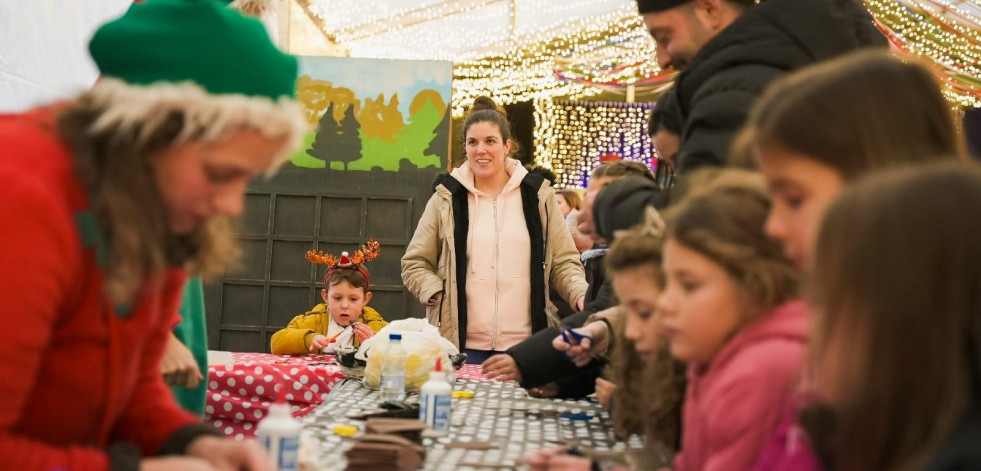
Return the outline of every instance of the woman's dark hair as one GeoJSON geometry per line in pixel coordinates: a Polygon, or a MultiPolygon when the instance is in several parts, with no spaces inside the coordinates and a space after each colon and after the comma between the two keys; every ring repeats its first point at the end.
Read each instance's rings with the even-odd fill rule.
{"type": "Polygon", "coordinates": [[[927,68],[916,63],[905,63],[885,52],[862,51],[806,68],[777,80],[763,94],[753,107],[748,120],[756,147],[776,146],[805,155],[833,168],[850,180],[867,172],[898,164],[954,158],[965,154],[965,143],[957,128],[951,104],[943,98],[938,82],[927,68]]]}
{"type": "Polygon", "coordinates": [[[508,120],[506,110],[495,103],[493,99],[485,96],[480,96],[475,99],[473,104],[464,121],[462,134],[465,141],[470,126],[477,123],[486,122],[490,122],[496,125],[501,133],[502,143],[510,142],[512,145],[509,155],[514,155],[518,149],[518,143],[512,138],[510,124],[508,120]]]}
{"type": "Polygon", "coordinates": [[[981,387],[981,225],[981,169],[971,164],[948,162],[894,169],[871,177],[847,190],[826,213],[817,241],[812,295],[816,318],[812,355],[820,380],[835,385],[835,432],[822,449],[828,448],[837,471],[922,470],[969,410],[978,410],[981,387]],[[826,369],[820,367],[826,358],[844,358],[844,362],[825,363],[826,369]]]}

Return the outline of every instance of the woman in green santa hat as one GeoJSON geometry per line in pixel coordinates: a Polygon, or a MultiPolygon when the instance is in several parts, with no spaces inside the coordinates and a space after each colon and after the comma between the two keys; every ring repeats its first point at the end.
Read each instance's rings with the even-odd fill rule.
{"type": "Polygon", "coordinates": [[[0,295],[5,300],[0,319],[7,329],[0,347],[0,469],[35,470],[113,470],[214,469],[273,470],[272,464],[256,444],[225,439],[175,404],[161,377],[161,354],[175,324],[182,285],[189,274],[206,276],[220,273],[236,252],[227,222],[242,212],[244,191],[251,178],[272,172],[298,144],[305,127],[302,111],[291,99],[297,72],[296,60],[275,49],[260,23],[211,0],[148,0],[98,30],[89,47],[103,77],[93,89],[69,101],[17,115],[0,116],[0,268],[0,295]]]}

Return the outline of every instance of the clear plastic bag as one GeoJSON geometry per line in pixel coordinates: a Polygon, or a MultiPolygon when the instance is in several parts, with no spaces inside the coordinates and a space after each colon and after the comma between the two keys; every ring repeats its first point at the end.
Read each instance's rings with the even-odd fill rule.
{"type": "Polygon", "coordinates": [[[458,354],[459,350],[450,342],[441,336],[437,328],[431,325],[424,319],[408,319],[393,321],[361,345],[355,357],[366,361],[363,384],[371,389],[378,389],[380,385],[383,359],[389,340],[389,333],[402,333],[402,346],[406,353],[406,391],[417,391],[429,378],[429,374],[435,367],[436,358],[442,358],[443,369],[447,376],[447,380],[452,384],[454,375],[449,356],[458,354]]]}

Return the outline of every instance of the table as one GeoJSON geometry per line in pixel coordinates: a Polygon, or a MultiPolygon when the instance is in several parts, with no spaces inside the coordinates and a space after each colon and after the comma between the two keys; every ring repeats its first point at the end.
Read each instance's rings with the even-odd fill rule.
{"type": "MultiPolygon", "coordinates": [[[[640,437],[632,437],[629,442],[618,442],[614,437],[609,417],[597,403],[585,400],[555,400],[532,398],[514,382],[490,381],[481,376],[477,365],[466,365],[458,371],[454,389],[475,392],[474,399],[452,399],[451,435],[439,439],[427,438],[424,442],[427,454],[423,470],[507,469],[518,467],[518,461],[534,450],[576,442],[582,446],[605,451],[618,451],[643,448],[640,437]],[[490,442],[498,447],[491,450],[477,450],[445,447],[454,442],[490,442]],[[592,420],[573,420],[562,418],[563,414],[587,414],[592,420]]],[[[343,438],[332,433],[335,425],[357,425],[360,429],[364,423],[347,417],[375,410],[379,402],[377,391],[369,390],[358,381],[349,380],[335,387],[324,403],[303,419],[302,450],[301,455],[305,469],[324,471],[345,469],[344,453],[357,439],[343,438]]],[[[410,395],[409,401],[417,400],[418,396],[410,395]]]]}
{"type": "Polygon", "coordinates": [[[281,393],[290,406],[294,417],[301,417],[308,414],[321,404],[335,385],[345,378],[333,355],[288,356],[257,353],[231,353],[231,363],[208,366],[208,394],[204,420],[210,421],[226,435],[239,440],[254,437],[255,426],[266,414],[271,403],[275,402],[281,393]]]}

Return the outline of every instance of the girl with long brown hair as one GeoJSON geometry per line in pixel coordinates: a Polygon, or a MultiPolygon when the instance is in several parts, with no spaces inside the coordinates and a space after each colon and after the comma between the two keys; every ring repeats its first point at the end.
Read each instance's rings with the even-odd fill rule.
{"type": "Polygon", "coordinates": [[[981,469],[981,296],[981,219],[981,168],[962,164],[936,164],[902,169],[875,176],[847,191],[828,211],[817,239],[813,297],[817,322],[812,356],[816,365],[818,396],[833,412],[829,433],[814,433],[817,449],[825,451],[828,471],[945,471],[981,469]]]}
{"type": "MultiPolygon", "coordinates": [[[[660,366],[657,383],[672,385],[671,361],[663,351],[667,344],[672,358],[688,364],[687,383],[682,416],[680,453],[674,460],[675,471],[749,469],[757,462],[792,394],[806,351],[809,317],[807,309],[797,298],[800,274],[782,254],[779,245],[766,237],[762,229],[770,204],[762,178],[752,172],[729,170],[704,181],[667,212],[663,249],[657,251],[649,244],[630,238],[615,241],[608,263],[616,293],[627,316],[626,339],[632,342],[635,352],[649,364],[660,366]],[[658,282],[661,272],[637,261],[659,254],[665,283],[662,291],[658,282]]],[[[652,439],[670,437],[670,388],[649,391],[651,404],[660,404],[661,420],[649,423],[665,429],[649,431],[652,439]]],[[[529,457],[529,462],[541,470],[565,461],[574,466],[574,458],[542,452],[529,457]]]]}
{"type": "Polygon", "coordinates": [[[806,68],[778,80],[762,95],[750,114],[748,128],[760,170],[766,178],[773,198],[773,208],[766,224],[767,233],[782,243],[786,254],[800,266],[806,266],[815,233],[824,210],[848,183],[869,173],[899,165],[956,158],[964,153],[965,145],[956,125],[951,105],[942,96],[939,85],[929,70],[915,62],[906,63],[886,53],[865,51],[806,68]]]}
{"type": "MultiPolygon", "coordinates": [[[[751,112],[746,132],[757,163],[767,182],[774,203],[765,224],[767,234],[782,244],[786,255],[804,269],[811,267],[814,239],[825,210],[848,185],[866,175],[894,167],[922,162],[961,159],[965,145],[958,131],[950,105],[942,96],[939,85],[928,69],[914,62],[904,62],[883,52],[865,51],[806,68],[778,80],[762,95],[751,112]]],[[[789,411],[757,469],[774,471],[814,469],[817,464],[806,439],[796,422],[797,408],[805,408],[809,391],[803,386],[796,406],[789,411]]]]}

